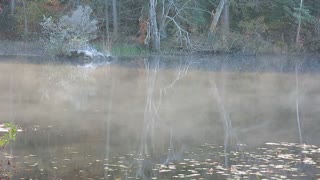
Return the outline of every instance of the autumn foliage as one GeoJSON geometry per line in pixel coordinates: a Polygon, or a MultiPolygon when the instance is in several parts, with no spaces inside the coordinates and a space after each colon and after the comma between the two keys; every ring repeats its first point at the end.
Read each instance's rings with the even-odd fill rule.
{"type": "Polygon", "coordinates": [[[57,12],[61,12],[67,7],[62,6],[59,0],[50,0],[46,2],[43,5],[44,8],[50,11],[57,12]]]}
{"type": "Polygon", "coordinates": [[[145,41],[147,37],[148,29],[148,20],[144,20],[141,16],[139,19],[139,33],[138,42],[141,44],[145,44],[145,41]]]}

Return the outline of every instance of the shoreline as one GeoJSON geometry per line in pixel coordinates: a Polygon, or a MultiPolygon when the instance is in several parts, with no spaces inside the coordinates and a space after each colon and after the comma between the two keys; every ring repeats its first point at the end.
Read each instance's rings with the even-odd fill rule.
{"type": "MultiPolygon", "coordinates": [[[[125,56],[132,57],[138,57],[161,56],[192,56],[206,57],[219,56],[263,56],[267,55],[286,56],[293,56],[302,57],[307,56],[316,57],[320,57],[320,53],[315,53],[305,52],[301,53],[287,52],[280,52],[282,53],[276,52],[243,52],[239,51],[235,52],[225,52],[203,51],[182,50],[176,49],[178,50],[172,49],[174,50],[168,51],[164,50],[160,52],[144,51],[131,53],[126,52],[122,53],[116,52],[111,52],[114,56],[119,57],[125,56]]],[[[52,57],[50,54],[46,53],[44,48],[42,44],[38,42],[34,42],[12,41],[5,40],[0,43],[0,56],[10,56],[33,57],[52,57]]],[[[129,44],[123,44],[122,47],[126,48],[129,44]]]]}

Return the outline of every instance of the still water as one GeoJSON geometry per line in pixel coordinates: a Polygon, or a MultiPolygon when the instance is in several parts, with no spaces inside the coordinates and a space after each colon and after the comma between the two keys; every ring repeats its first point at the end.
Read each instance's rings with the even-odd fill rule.
{"type": "Polygon", "coordinates": [[[319,177],[320,137],[320,61],[315,58],[278,56],[217,56],[213,57],[122,57],[113,62],[96,62],[88,64],[66,63],[38,58],[0,57],[0,122],[14,122],[24,131],[17,133],[17,139],[0,151],[4,163],[10,159],[10,166],[6,167],[12,179],[154,179],[203,178],[207,179],[244,178],[258,179],[271,177],[261,172],[250,170],[253,166],[270,171],[269,174],[279,174],[289,179],[319,177]],[[259,157],[266,153],[277,157],[284,154],[300,159],[293,162],[284,157],[278,164],[269,159],[267,163],[260,163],[259,157]],[[299,156],[303,150],[312,152],[313,156],[299,156]],[[273,169],[284,169],[289,164],[292,171],[276,171],[273,169]],[[313,159],[313,163],[305,163],[303,157],[313,159]],[[248,166],[247,170],[240,167],[243,162],[248,166]],[[311,146],[300,146],[301,142],[311,146]],[[258,166],[262,164],[269,167],[258,166]],[[254,155],[255,161],[251,161],[254,155]]]}

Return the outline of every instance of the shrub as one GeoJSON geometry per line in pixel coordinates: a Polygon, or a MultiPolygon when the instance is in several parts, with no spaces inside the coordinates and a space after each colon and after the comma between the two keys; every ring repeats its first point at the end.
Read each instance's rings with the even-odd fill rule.
{"type": "Polygon", "coordinates": [[[74,50],[87,48],[89,46],[89,42],[97,37],[96,35],[98,29],[97,25],[98,21],[90,18],[91,12],[92,14],[92,9],[88,6],[80,6],[68,16],[66,15],[59,18],[56,22],[50,17],[44,17],[43,21],[40,23],[43,28],[43,32],[45,39],[45,45],[47,52],[56,56],[66,56],[70,55],[70,52],[74,50]]]}
{"type": "Polygon", "coordinates": [[[248,21],[242,21],[239,23],[239,27],[241,30],[243,37],[243,44],[242,51],[245,52],[252,52],[254,53],[264,51],[272,46],[271,43],[266,40],[264,36],[268,30],[268,26],[265,24],[264,19],[263,17],[259,17],[248,21]]]}
{"type": "Polygon", "coordinates": [[[17,131],[17,126],[12,123],[4,123],[6,124],[1,124],[0,126],[4,126],[2,128],[8,129],[8,133],[7,131],[3,136],[0,136],[0,147],[3,147],[5,145],[10,144],[8,143],[12,140],[15,140],[17,131]]]}

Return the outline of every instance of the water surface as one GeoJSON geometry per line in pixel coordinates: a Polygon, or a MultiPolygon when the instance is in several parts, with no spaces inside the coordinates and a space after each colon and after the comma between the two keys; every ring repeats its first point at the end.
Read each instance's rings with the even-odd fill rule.
{"type": "MultiPolygon", "coordinates": [[[[5,148],[4,152],[12,154],[12,162],[15,166],[12,171],[14,179],[24,178],[41,179],[83,179],[90,178],[97,179],[136,178],[147,179],[153,176],[161,179],[170,177],[161,175],[162,165],[184,161],[197,147],[214,145],[223,152],[238,151],[238,147],[245,145],[249,149],[261,148],[268,142],[287,142],[320,145],[320,123],[319,119],[320,107],[319,61],[315,58],[274,56],[217,56],[213,57],[174,57],[120,58],[112,63],[98,62],[89,64],[65,63],[58,61],[50,61],[43,58],[0,57],[0,122],[13,122],[24,130],[18,134],[17,140],[5,148]],[[112,162],[125,166],[120,170],[110,171],[112,162]],[[151,172],[150,167],[158,169],[157,173],[151,172]],[[301,127],[301,135],[299,135],[299,122],[301,127]]],[[[210,176],[210,167],[206,167],[205,178],[213,180],[216,176],[210,176]]],[[[222,165],[229,169],[230,163],[226,163],[229,159],[221,158],[222,165]]],[[[316,171],[308,177],[315,177],[316,171]]]]}

